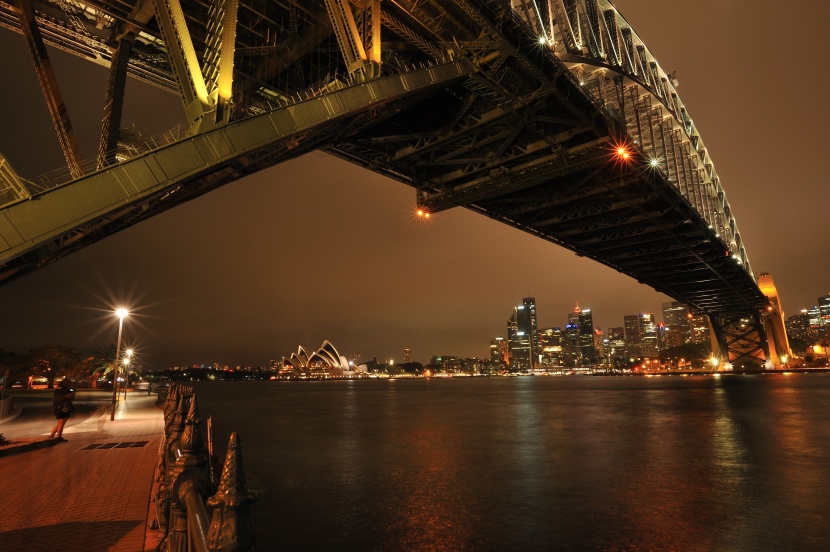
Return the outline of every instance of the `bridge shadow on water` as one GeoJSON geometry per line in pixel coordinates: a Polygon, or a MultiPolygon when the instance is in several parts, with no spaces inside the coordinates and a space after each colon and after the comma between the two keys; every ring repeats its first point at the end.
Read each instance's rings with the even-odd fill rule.
{"type": "MultiPolygon", "coordinates": [[[[0,548],[5,552],[93,552],[111,550],[118,541],[138,526],[144,524],[140,519],[130,521],[93,521],[83,522],[75,521],[37,527],[32,527],[0,532],[0,548]]],[[[66,506],[55,496],[56,508],[65,510],[66,506]]]]}

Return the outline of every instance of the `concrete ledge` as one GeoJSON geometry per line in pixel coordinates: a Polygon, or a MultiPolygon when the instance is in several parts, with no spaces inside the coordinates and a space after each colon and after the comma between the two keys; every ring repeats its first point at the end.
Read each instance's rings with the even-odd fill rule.
{"type": "Polygon", "coordinates": [[[46,439],[28,440],[23,440],[11,441],[7,444],[0,444],[0,457],[10,456],[19,453],[27,452],[57,445],[59,443],[63,442],[63,440],[58,438],[44,438],[46,439]]]}
{"type": "Polygon", "coordinates": [[[20,416],[23,410],[21,406],[14,406],[11,412],[8,416],[0,418],[0,424],[2,424],[13,420],[20,416]]]}

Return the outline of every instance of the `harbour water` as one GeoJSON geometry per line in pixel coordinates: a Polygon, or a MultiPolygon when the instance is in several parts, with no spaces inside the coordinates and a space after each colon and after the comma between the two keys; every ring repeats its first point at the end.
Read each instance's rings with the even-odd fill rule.
{"type": "Polygon", "coordinates": [[[217,445],[223,449],[231,430],[240,433],[250,487],[259,494],[253,510],[258,550],[423,551],[661,550],[695,551],[830,550],[830,374],[749,376],[639,377],[545,377],[335,381],[202,383],[195,385],[203,418],[212,413],[217,445]]]}

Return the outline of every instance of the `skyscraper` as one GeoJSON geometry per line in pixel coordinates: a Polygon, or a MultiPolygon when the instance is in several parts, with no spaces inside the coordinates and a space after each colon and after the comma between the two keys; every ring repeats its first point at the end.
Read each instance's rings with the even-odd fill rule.
{"type": "Polygon", "coordinates": [[[641,339],[640,320],[638,315],[624,315],[624,330],[625,352],[626,356],[634,358],[643,356],[641,344],[641,339]]]}
{"type": "MultiPolygon", "coordinates": [[[[799,314],[791,316],[787,319],[786,327],[789,339],[801,340],[810,345],[815,338],[815,334],[811,330],[809,315],[806,309],[803,309],[799,314]]],[[[800,353],[804,351],[796,351],[800,353]]]]}
{"type": "Polygon", "coordinates": [[[623,327],[613,327],[607,329],[607,335],[605,340],[605,357],[609,363],[616,366],[620,366],[625,364],[626,351],[625,346],[625,332],[623,327]]]}
{"type": "Polygon", "coordinates": [[[605,335],[602,329],[597,326],[594,330],[593,338],[595,362],[597,364],[602,364],[606,362],[605,347],[605,335]]]}
{"type": "Polygon", "coordinates": [[[640,313],[639,317],[640,325],[640,337],[643,357],[653,358],[658,356],[658,343],[657,326],[655,322],[653,313],[640,313]]]}
{"type": "Polygon", "coordinates": [[[522,304],[516,307],[516,346],[513,355],[513,362],[517,369],[523,371],[532,370],[534,365],[538,363],[539,332],[536,326],[536,300],[532,297],[526,297],[522,300],[522,304]]]}
{"type": "Polygon", "coordinates": [[[596,349],[594,343],[594,330],[591,309],[581,309],[578,315],[579,339],[579,343],[580,365],[584,367],[592,367],[597,363],[596,354],[596,349]]]}
{"type": "Polygon", "coordinates": [[[531,296],[523,299],[522,304],[515,307],[513,315],[508,322],[508,334],[513,367],[520,371],[527,371],[533,369],[534,364],[538,363],[538,350],[539,345],[535,301],[531,296]]]}
{"type": "Polygon", "coordinates": [[[507,332],[508,354],[508,364],[511,369],[516,369],[516,362],[515,351],[521,348],[521,343],[518,334],[518,309],[514,306],[514,310],[507,322],[507,332]]]}
{"type": "Polygon", "coordinates": [[[509,363],[509,351],[508,344],[504,338],[499,336],[492,340],[490,344],[490,359],[493,363],[508,365],[509,363]]]}
{"type": "Polygon", "coordinates": [[[830,328],[830,294],[817,298],[820,323],[819,332],[824,336],[828,335],[828,328],[830,328]]]}
{"type": "Polygon", "coordinates": [[[708,317],[703,314],[688,313],[687,317],[689,321],[689,325],[692,343],[699,344],[710,344],[711,340],[710,335],[710,331],[708,317]]]}
{"type": "Polygon", "coordinates": [[[687,314],[689,310],[685,304],[678,302],[667,302],[662,304],[662,309],[664,325],[664,330],[665,346],[668,348],[681,346],[691,341],[691,331],[687,314]]]}
{"type": "Polygon", "coordinates": [[[541,362],[544,368],[557,367],[561,367],[563,363],[562,333],[559,327],[555,327],[540,331],[541,362]]]}

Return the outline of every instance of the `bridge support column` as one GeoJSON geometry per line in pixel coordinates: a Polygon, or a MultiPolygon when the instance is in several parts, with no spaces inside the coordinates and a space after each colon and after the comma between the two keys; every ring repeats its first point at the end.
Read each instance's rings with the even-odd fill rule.
{"type": "Polygon", "coordinates": [[[104,115],[97,162],[99,168],[116,163],[118,140],[120,136],[120,126],[126,83],[129,58],[133,43],[132,38],[123,38],[119,40],[112,58],[104,109],[104,115]]]}
{"type": "Polygon", "coordinates": [[[759,369],[773,367],[766,331],[760,314],[754,313],[741,316],[735,316],[709,315],[713,358],[720,361],[716,367],[718,371],[749,368],[759,369]]]}
{"type": "Polygon", "coordinates": [[[784,316],[777,291],[770,273],[762,273],[757,280],[760,291],[769,299],[770,304],[763,316],[763,322],[767,335],[771,338],[769,343],[772,363],[777,367],[785,367],[792,356],[785,327],[784,316]]]}
{"type": "Polygon", "coordinates": [[[70,172],[75,179],[83,175],[80,165],[82,161],[82,155],[63,99],[58,86],[58,81],[53,69],[41,34],[36,22],[35,12],[29,0],[20,0],[21,9],[20,16],[21,27],[33,59],[38,79],[42,89],[70,172]]]}
{"type": "Polygon", "coordinates": [[[374,0],[367,4],[372,14],[366,14],[370,28],[366,42],[369,46],[369,54],[359,31],[355,18],[347,0],[324,0],[331,21],[333,30],[345,62],[350,74],[360,74],[365,78],[379,76],[381,46],[380,27],[380,0],[374,0]]]}

